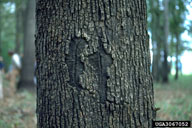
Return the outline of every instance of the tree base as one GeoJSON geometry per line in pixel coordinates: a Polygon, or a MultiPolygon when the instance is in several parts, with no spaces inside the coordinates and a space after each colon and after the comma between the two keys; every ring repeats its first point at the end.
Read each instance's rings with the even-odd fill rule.
{"type": "Polygon", "coordinates": [[[36,91],[36,86],[33,81],[19,81],[17,88],[20,92],[20,89],[22,91],[23,90],[36,91]]]}

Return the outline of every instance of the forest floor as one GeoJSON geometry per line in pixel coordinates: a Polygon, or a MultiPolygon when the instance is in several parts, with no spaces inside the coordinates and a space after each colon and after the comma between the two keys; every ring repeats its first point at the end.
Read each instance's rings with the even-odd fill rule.
{"type": "Polygon", "coordinates": [[[4,81],[4,96],[3,100],[0,100],[0,128],[36,128],[36,117],[35,113],[36,109],[36,97],[35,92],[29,91],[16,92],[18,93],[14,94],[13,93],[10,89],[7,81],[4,81]]]}
{"type": "Polygon", "coordinates": [[[159,112],[158,110],[157,113],[157,120],[176,120],[174,121],[181,120],[188,120],[192,121],[192,75],[186,75],[184,76],[180,76],[180,77],[176,82],[173,77],[174,76],[170,76],[170,80],[168,84],[164,84],[156,83],[154,85],[155,103],[156,108],[160,108],[159,112]]]}
{"type": "MultiPolygon", "coordinates": [[[[172,77],[171,76],[169,84],[165,84],[157,83],[154,84],[155,100],[155,104],[156,108],[160,108],[160,109],[157,113],[157,120],[192,120],[192,75],[188,76],[181,76],[178,81],[174,81],[172,77]]],[[[34,92],[22,91],[24,92],[18,92],[14,95],[13,96],[8,84],[7,80],[4,83],[4,99],[0,101],[0,128],[36,128],[36,117],[35,113],[36,105],[36,96],[34,92]]]]}

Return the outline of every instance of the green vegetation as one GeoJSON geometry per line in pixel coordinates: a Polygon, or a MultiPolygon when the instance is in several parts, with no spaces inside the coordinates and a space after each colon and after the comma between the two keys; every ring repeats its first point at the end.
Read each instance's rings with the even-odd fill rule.
{"type": "Polygon", "coordinates": [[[170,82],[167,84],[163,85],[159,83],[157,83],[154,85],[155,93],[155,103],[157,108],[160,107],[160,109],[161,110],[157,111],[157,120],[192,120],[192,79],[192,75],[187,75],[183,76],[180,76],[180,78],[178,81],[174,81],[174,76],[170,76],[170,82]]]}
{"type": "Polygon", "coordinates": [[[11,3],[2,3],[1,1],[0,5],[1,9],[0,10],[1,14],[0,12],[0,21],[1,25],[0,32],[0,53],[1,51],[0,55],[3,56],[6,70],[7,70],[10,63],[10,57],[8,55],[8,51],[10,50],[14,50],[15,44],[15,15],[13,11],[12,13],[12,8],[10,8],[14,5],[11,3]]]}
{"type": "Polygon", "coordinates": [[[179,77],[179,67],[181,61],[182,55],[185,51],[190,51],[191,49],[190,45],[191,41],[187,40],[188,39],[181,37],[183,36],[182,34],[187,32],[190,26],[190,25],[185,24],[190,20],[186,18],[189,13],[189,9],[188,11],[187,6],[189,6],[189,0],[147,0],[148,6],[148,30],[150,34],[151,38],[151,42],[153,54],[152,71],[153,77],[155,81],[159,82],[163,81],[165,83],[169,81],[168,76],[170,73],[170,68],[172,64],[176,65],[174,67],[176,72],[175,77],[176,81],[179,77]],[[168,61],[168,57],[172,59],[168,61]]]}

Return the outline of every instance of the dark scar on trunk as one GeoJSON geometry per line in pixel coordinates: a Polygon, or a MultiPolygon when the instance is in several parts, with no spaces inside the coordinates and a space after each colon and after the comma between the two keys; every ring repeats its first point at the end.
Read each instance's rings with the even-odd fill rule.
{"type": "Polygon", "coordinates": [[[107,68],[111,66],[112,62],[112,58],[110,54],[107,54],[103,46],[101,41],[99,41],[98,51],[97,52],[93,54],[88,57],[89,61],[89,62],[93,67],[95,70],[96,75],[97,73],[98,79],[98,90],[100,97],[100,101],[101,103],[105,103],[105,102],[107,98],[107,79],[109,79],[109,76],[107,72],[107,68]]]}
{"type": "MultiPolygon", "coordinates": [[[[95,74],[97,75],[98,79],[98,91],[100,98],[100,102],[104,104],[107,98],[106,94],[107,92],[107,79],[109,79],[109,76],[107,72],[107,68],[111,66],[112,62],[112,58],[110,54],[106,53],[101,41],[99,41],[98,51],[88,56],[89,63],[93,66],[95,74]]],[[[84,48],[87,43],[84,39],[78,38],[74,39],[73,39],[69,46],[69,53],[66,57],[66,62],[68,66],[69,78],[70,76],[69,84],[72,86],[76,87],[78,90],[83,89],[81,85],[80,84],[79,76],[82,74],[83,74],[84,68],[84,64],[81,60],[80,55],[83,51],[84,48]]]]}
{"type": "Polygon", "coordinates": [[[84,48],[85,48],[86,42],[84,39],[79,38],[75,38],[74,40],[73,38],[69,46],[69,53],[66,57],[66,62],[68,67],[69,77],[70,77],[69,84],[75,87],[77,87],[77,89],[82,89],[82,86],[80,84],[80,77],[79,77],[82,73],[83,75],[84,68],[84,64],[81,60],[80,54],[82,53],[84,48]]]}

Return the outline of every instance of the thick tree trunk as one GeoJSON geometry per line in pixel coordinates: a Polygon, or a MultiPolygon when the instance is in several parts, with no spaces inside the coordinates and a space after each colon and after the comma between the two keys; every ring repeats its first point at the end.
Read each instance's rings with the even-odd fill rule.
{"type": "Polygon", "coordinates": [[[35,46],[34,42],[35,38],[34,36],[35,32],[35,0],[28,0],[26,14],[25,20],[24,37],[24,50],[22,62],[21,78],[19,84],[19,88],[34,88],[34,84],[33,80],[34,76],[34,72],[35,54],[35,46]]]}
{"type": "Polygon", "coordinates": [[[163,67],[162,71],[163,69],[162,76],[163,82],[166,83],[169,81],[168,77],[169,73],[168,60],[167,62],[168,52],[168,43],[169,27],[169,10],[168,8],[169,0],[164,0],[165,8],[164,12],[165,20],[165,24],[164,29],[165,33],[163,47],[163,52],[164,52],[163,56],[164,60],[163,59],[163,64],[162,69],[163,67]]]}
{"type": "Polygon", "coordinates": [[[141,127],[146,128],[152,128],[152,121],[155,117],[154,105],[153,88],[152,78],[150,72],[150,63],[149,40],[146,27],[147,23],[146,6],[145,0],[89,0],[91,1],[83,0],[79,1],[71,0],[70,1],[64,0],[54,1],[56,0],[37,0],[36,16],[37,30],[36,36],[37,80],[37,110],[38,128],[57,128],[55,127],[67,128],[137,128],[141,127]]]}

